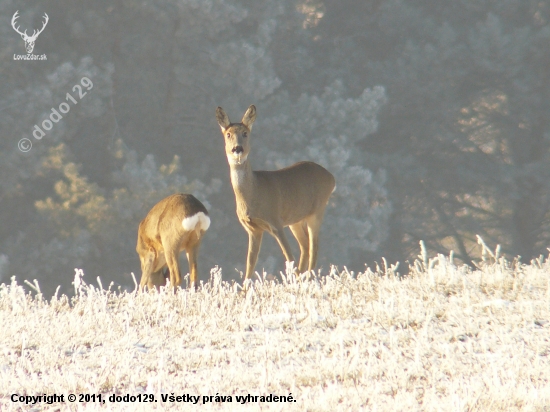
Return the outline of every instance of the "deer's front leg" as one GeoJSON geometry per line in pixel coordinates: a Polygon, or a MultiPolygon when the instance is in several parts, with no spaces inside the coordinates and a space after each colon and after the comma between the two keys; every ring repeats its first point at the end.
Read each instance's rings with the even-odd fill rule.
{"type": "Polygon", "coordinates": [[[249,230],[249,244],[247,260],[247,266],[246,271],[245,280],[251,279],[256,265],[262,241],[263,234],[263,230],[249,230]]]}
{"type": "Polygon", "coordinates": [[[275,238],[279,244],[283,252],[285,259],[289,262],[293,262],[294,258],[288,241],[284,232],[284,228],[282,226],[278,227],[271,227],[271,233],[275,238]]]}
{"type": "Polygon", "coordinates": [[[141,265],[142,273],[140,283],[140,290],[143,291],[146,286],[151,289],[154,286],[151,277],[153,273],[155,262],[155,254],[154,250],[149,250],[146,255],[141,258],[141,265]]]}

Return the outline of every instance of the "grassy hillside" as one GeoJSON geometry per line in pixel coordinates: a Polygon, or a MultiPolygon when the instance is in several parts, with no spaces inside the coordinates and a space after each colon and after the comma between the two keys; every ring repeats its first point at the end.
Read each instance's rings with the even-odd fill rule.
{"type": "Polygon", "coordinates": [[[28,292],[16,282],[0,286],[0,411],[106,410],[121,411],[172,410],[293,410],[297,411],[374,410],[478,411],[550,410],[550,263],[543,259],[526,266],[496,258],[474,271],[452,265],[447,257],[421,258],[415,263],[411,275],[403,279],[395,277],[391,268],[355,274],[344,271],[308,281],[297,281],[287,274],[281,282],[257,281],[249,293],[236,293],[237,286],[222,282],[220,270],[212,270],[211,281],[196,292],[132,294],[115,292],[82,283],[75,298],[60,297],[47,301],[28,292]],[[12,394],[25,395],[64,395],[63,403],[27,405],[11,401],[12,394]],[[292,396],[287,402],[261,402],[259,397],[243,405],[240,396],[292,396]],[[112,403],[108,396],[129,395],[156,403],[112,403]],[[79,394],[102,395],[102,402],[78,403],[79,394]],[[198,396],[196,405],[176,401],[192,400],[184,395],[198,396]],[[68,394],[77,394],[76,403],[68,402],[68,394]],[[161,395],[183,396],[172,401],[161,395]]]}

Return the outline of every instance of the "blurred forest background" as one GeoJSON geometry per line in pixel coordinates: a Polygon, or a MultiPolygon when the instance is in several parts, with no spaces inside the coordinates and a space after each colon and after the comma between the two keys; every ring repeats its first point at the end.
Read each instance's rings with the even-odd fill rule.
{"type": "MultiPolygon", "coordinates": [[[[213,221],[201,248],[199,268],[202,281],[216,264],[224,269],[224,279],[238,279],[246,258],[247,236],[237,220],[222,138],[213,113],[219,105],[237,122],[251,103],[257,105],[258,115],[252,136],[252,167],[271,170],[302,159],[319,162],[335,174],[338,186],[327,211],[322,231],[320,262],[326,273],[329,263],[360,270],[384,257],[391,263],[401,261],[400,272],[418,252],[418,240],[424,240],[430,254],[455,252],[455,258],[471,265],[478,254],[475,234],[481,235],[489,245],[501,244],[504,253],[527,260],[547,252],[550,229],[550,0],[154,0],[138,2],[129,0],[83,2],[0,0],[0,282],[36,278],[47,295],[60,284],[64,293],[70,292],[75,267],[82,268],[90,281],[96,277],[133,289],[130,271],[140,277],[139,260],[135,250],[138,223],[158,200],[174,192],[193,192],[208,207],[213,221]],[[50,22],[37,39],[33,54],[47,54],[47,61],[15,61],[13,56],[26,54],[23,41],[11,26],[12,15],[19,9],[21,30],[39,29],[45,12],[50,22]],[[67,99],[67,92],[78,102],[38,141],[32,131],[67,99]],[[81,99],[73,87],[87,76],[94,84],[81,99]],[[18,140],[28,137],[34,146],[25,154],[18,149],[18,140]]],[[[265,240],[256,270],[276,273],[284,269],[282,253],[269,235],[265,240]]]]}

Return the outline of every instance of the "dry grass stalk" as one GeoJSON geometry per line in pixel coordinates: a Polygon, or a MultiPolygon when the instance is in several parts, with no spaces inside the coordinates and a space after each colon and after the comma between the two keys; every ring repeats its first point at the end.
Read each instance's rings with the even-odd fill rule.
{"type": "Polygon", "coordinates": [[[18,411],[21,404],[11,403],[10,394],[129,394],[152,393],[158,398],[156,404],[86,404],[36,405],[22,410],[72,410],[99,411],[182,410],[183,404],[161,402],[160,394],[232,395],[233,403],[199,403],[200,410],[288,410],[303,411],[368,410],[479,411],[548,410],[550,406],[550,300],[548,260],[540,259],[530,265],[512,265],[501,259],[476,271],[454,266],[447,257],[440,256],[416,267],[408,278],[400,279],[386,271],[356,274],[334,270],[327,276],[298,281],[290,271],[278,284],[262,278],[246,294],[236,292],[236,287],[221,280],[221,272],[213,268],[211,280],[196,292],[180,290],[176,293],[118,293],[82,284],[75,298],[59,297],[46,302],[40,295],[33,297],[15,282],[0,286],[0,411],[18,411]],[[235,395],[293,394],[296,403],[237,404],[235,395]]]}

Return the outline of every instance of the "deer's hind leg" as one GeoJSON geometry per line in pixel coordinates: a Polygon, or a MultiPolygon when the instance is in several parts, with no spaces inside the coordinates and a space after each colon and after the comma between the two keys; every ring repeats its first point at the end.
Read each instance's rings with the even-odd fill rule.
{"type": "Polygon", "coordinates": [[[180,236],[176,235],[166,236],[162,238],[162,243],[164,251],[164,254],[166,261],[170,274],[170,281],[171,287],[175,288],[181,284],[181,275],[179,265],[179,256],[182,242],[180,236]]]}
{"type": "Polygon", "coordinates": [[[309,216],[306,220],[307,228],[309,239],[309,259],[308,270],[310,271],[315,269],[318,255],[319,237],[320,228],[322,223],[324,210],[319,213],[309,216]]]}
{"type": "Polygon", "coordinates": [[[196,291],[198,287],[198,265],[197,261],[198,255],[199,250],[202,239],[200,236],[195,233],[193,233],[190,237],[188,242],[186,246],[186,253],[188,261],[189,266],[190,282],[190,287],[194,287],[196,291]]]}
{"type": "Polygon", "coordinates": [[[295,237],[299,245],[300,249],[300,257],[298,267],[298,273],[305,273],[309,260],[309,236],[306,224],[302,221],[295,224],[288,226],[295,237]]]}

